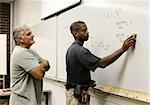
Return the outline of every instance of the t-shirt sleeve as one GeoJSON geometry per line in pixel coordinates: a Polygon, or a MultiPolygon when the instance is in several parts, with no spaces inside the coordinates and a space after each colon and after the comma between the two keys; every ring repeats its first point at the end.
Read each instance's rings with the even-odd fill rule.
{"type": "Polygon", "coordinates": [[[83,66],[89,70],[95,71],[96,68],[99,67],[99,62],[101,59],[100,58],[95,56],[96,55],[91,54],[91,52],[87,50],[88,51],[84,50],[86,51],[81,51],[79,55],[78,53],[79,62],[80,61],[83,66]]]}
{"type": "Polygon", "coordinates": [[[39,64],[38,60],[37,59],[33,53],[26,51],[24,51],[20,53],[17,58],[18,65],[23,68],[26,72],[28,72],[39,64]]]}
{"type": "Polygon", "coordinates": [[[43,62],[44,59],[34,50],[32,48],[31,50],[33,53],[38,59],[40,63],[43,62]]]}

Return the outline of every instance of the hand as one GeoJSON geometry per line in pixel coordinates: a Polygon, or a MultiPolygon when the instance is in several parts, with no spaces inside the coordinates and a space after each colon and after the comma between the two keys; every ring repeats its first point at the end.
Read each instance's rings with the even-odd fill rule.
{"type": "Polygon", "coordinates": [[[95,80],[91,80],[90,87],[95,87],[96,85],[96,81],[95,80]]]}
{"type": "Polygon", "coordinates": [[[136,41],[135,37],[134,39],[133,36],[131,36],[125,40],[123,44],[122,49],[124,52],[128,50],[128,48],[134,45],[136,41]]]}
{"type": "Polygon", "coordinates": [[[43,66],[45,70],[46,71],[47,71],[51,68],[50,67],[48,60],[43,60],[43,62],[41,63],[43,66]]]}

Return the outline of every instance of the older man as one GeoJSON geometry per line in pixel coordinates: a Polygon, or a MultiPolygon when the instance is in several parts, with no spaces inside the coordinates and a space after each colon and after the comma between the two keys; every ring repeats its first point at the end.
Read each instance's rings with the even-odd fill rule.
{"type": "Polygon", "coordinates": [[[9,104],[12,105],[41,105],[42,97],[42,88],[43,82],[42,80],[44,76],[46,71],[49,70],[50,66],[48,61],[43,59],[40,55],[37,54],[37,52],[31,49],[30,50],[31,45],[35,43],[34,39],[34,36],[29,26],[25,25],[23,25],[14,29],[13,33],[13,37],[15,41],[15,47],[13,50],[11,57],[11,66],[10,64],[11,70],[11,85],[12,91],[9,104]]]}

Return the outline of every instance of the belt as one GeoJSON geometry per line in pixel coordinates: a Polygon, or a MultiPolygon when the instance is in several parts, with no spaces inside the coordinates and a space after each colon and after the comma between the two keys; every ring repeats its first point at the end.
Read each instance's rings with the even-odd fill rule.
{"type": "MultiPolygon", "coordinates": [[[[66,89],[68,90],[76,87],[74,86],[67,86],[66,89]]],[[[84,90],[88,90],[89,87],[86,87],[82,86],[83,91],[84,90]]]]}

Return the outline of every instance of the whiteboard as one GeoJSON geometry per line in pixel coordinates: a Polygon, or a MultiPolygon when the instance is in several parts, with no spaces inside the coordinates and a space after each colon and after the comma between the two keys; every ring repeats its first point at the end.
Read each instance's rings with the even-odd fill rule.
{"type": "Polygon", "coordinates": [[[56,18],[51,18],[51,19],[44,21],[33,26],[31,28],[35,36],[34,35],[35,42],[32,46],[32,49],[35,49],[38,53],[38,54],[42,56],[43,58],[48,60],[50,64],[50,70],[46,72],[45,77],[56,79],[56,71],[57,73],[56,66],[56,54],[57,56],[56,49],[56,37],[57,39],[56,32],[57,30],[56,25],[57,27],[56,22],[57,21],[56,18]]]}
{"type": "Polygon", "coordinates": [[[71,19],[69,18],[67,18],[63,21],[59,21],[61,20],[61,16],[60,19],[58,16],[58,60],[57,65],[58,63],[57,75],[58,79],[64,81],[66,80],[66,66],[65,57],[66,51],[70,44],[72,44],[72,43],[74,40],[72,36],[71,34],[70,36],[70,32],[69,30],[70,24],[66,23],[63,22],[71,19]]]}
{"type": "Polygon", "coordinates": [[[90,38],[84,45],[95,55],[100,57],[104,57],[112,53],[118,49],[122,46],[124,40],[133,33],[137,33],[137,42],[135,48],[131,48],[128,52],[124,53],[116,62],[109,66],[104,69],[98,68],[92,75],[92,79],[96,80],[97,84],[100,86],[107,84],[123,88],[147,92],[150,92],[150,88],[148,88],[150,82],[148,79],[150,75],[149,70],[148,72],[150,63],[148,57],[148,44],[150,40],[148,36],[148,0],[134,1],[136,0],[124,1],[118,0],[116,1],[95,1],[88,3],[82,5],[78,7],[68,11],[58,16],[58,71],[57,76],[65,81],[66,77],[66,73],[65,56],[67,49],[71,44],[74,40],[70,32],[69,27],[74,21],[80,20],[85,21],[88,27],[90,38]]]}
{"type": "Polygon", "coordinates": [[[6,67],[7,61],[7,35],[5,34],[0,34],[0,75],[7,75],[7,65],[6,67]]]}

